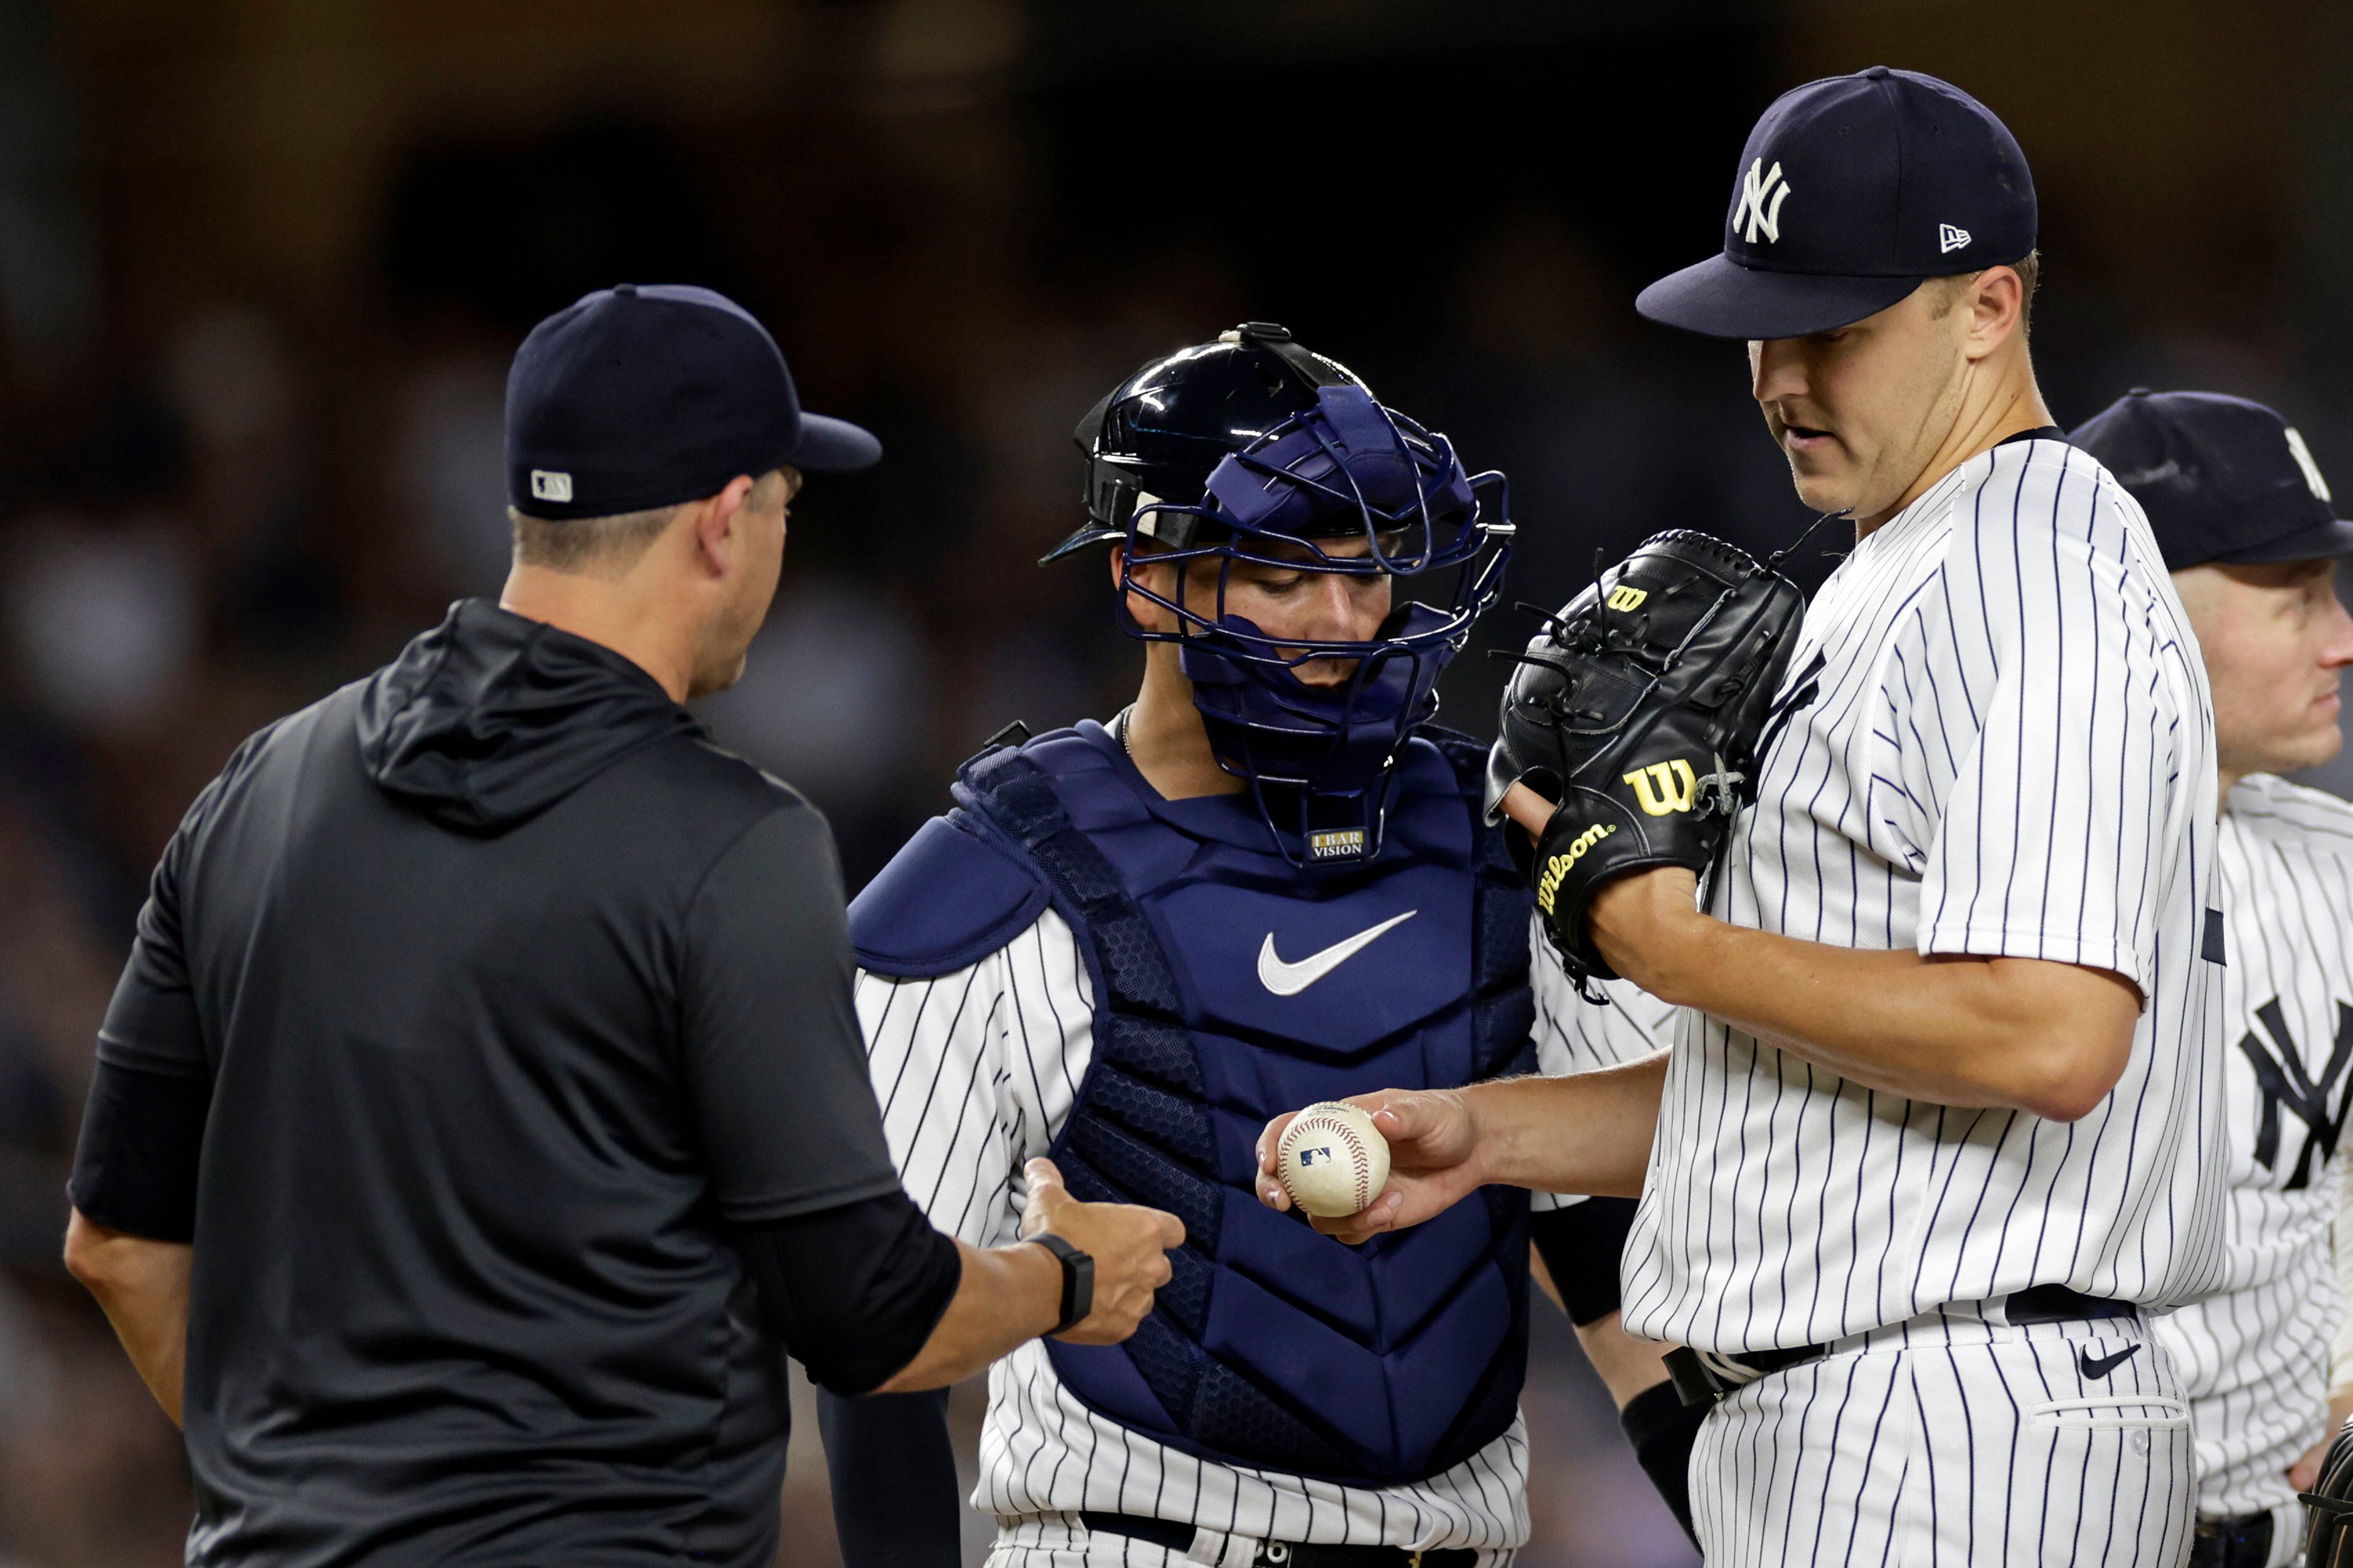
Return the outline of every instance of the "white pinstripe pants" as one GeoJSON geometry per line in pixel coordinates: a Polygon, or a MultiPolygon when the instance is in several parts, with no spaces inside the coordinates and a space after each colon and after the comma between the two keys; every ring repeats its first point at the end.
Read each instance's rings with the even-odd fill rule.
{"type": "Polygon", "coordinates": [[[1831,1353],[1736,1390],[1712,1411],[1694,1446],[1691,1474],[1695,1522],[1710,1568],[1780,1568],[1793,1564],[1880,1565],[1883,1568],[2176,1568],[2187,1560],[2195,1493],[2194,1449],[2185,1405],[2161,1350],[2133,1320],[2010,1326],[1933,1318],[1836,1342],[1831,1353]]]}

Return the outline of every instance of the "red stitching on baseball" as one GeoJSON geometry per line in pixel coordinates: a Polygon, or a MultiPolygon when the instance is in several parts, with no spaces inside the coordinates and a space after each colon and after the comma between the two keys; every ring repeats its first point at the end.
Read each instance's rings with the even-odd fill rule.
{"type": "Polygon", "coordinates": [[[1346,1141],[1356,1157],[1354,1177],[1360,1212],[1369,1205],[1372,1195],[1368,1190],[1369,1150],[1351,1124],[1326,1112],[1293,1124],[1293,1135],[1304,1127],[1325,1127],[1346,1141]]]}

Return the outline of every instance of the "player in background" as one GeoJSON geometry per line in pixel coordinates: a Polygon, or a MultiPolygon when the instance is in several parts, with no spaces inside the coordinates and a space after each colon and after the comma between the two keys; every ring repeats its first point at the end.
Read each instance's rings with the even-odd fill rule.
{"type": "Polygon", "coordinates": [[[2341,749],[2338,679],[2353,657],[2353,623],[2335,593],[2337,559],[2353,553],[2353,526],[2335,519],[2327,484],[2298,433],[2270,409],[2233,396],[2135,390],[2072,434],[2141,503],[2196,634],[2213,693],[2222,806],[2218,849],[2227,930],[2220,1049],[2229,1101],[2224,1292],[2160,1319],[2155,1326],[2189,1398],[2200,1473],[2192,1568],[2273,1568],[2296,1561],[2302,1519],[2295,1493],[2308,1487],[2343,1412],[2328,1405],[2330,1345],[2346,1314],[2330,1239],[2342,1175],[2334,1160],[2353,1076],[2353,805],[2276,775],[2325,763],[2341,749]]]}
{"type": "Polygon", "coordinates": [[[2049,422],[2025,342],[2038,215],[2024,156],[1990,110],[1936,79],[1879,68],[1788,92],[1760,120],[1741,156],[1722,255],[1644,290],[1643,314],[1748,345],[1753,390],[1808,505],[1852,514],[1858,542],[1808,608],[1779,710],[1701,913],[1690,871],[1634,870],[1595,892],[1587,928],[1613,970],[1683,1010],[1666,1061],[1563,1079],[1362,1098],[1393,1144],[1389,1189],[1355,1221],[1316,1223],[1352,1240],[1427,1219],[1491,1183],[1642,1195],[1626,1258],[1628,1331],[1685,1343],[1669,1362],[1712,1410],[1692,1456],[1693,1511],[1711,1568],[1817,1563],[2173,1564],[2187,1555],[2195,1478],[2186,1403],[2142,1316],[2210,1295],[2221,1281],[2223,1175],[2214,736],[2205,671],[2138,504],[2049,422]]]}
{"type": "MultiPolygon", "coordinates": [[[[1550,955],[1531,975],[1531,900],[1480,799],[1483,748],[1430,726],[1436,679],[1497,593],[1511,536],[1501,475],[1468,476],[1447,442],[1377,403],[1352,373],[1254,322],[1143,367],[1082,423],[1090,521],[1047,559],[1107,544],[1123,626],[1147,643],[1143,690],[1117,718],[992,748],[961,770],[953,814],[929,823],[854,904],[857,998],[887,1134],[909,1192],[952,1235],[997,1236],[1016,1221],[1025,1158],[1051,1152],[1075,1194],[1151,1192],[1187,1221],[1190,1237],[1132,1356],[1055,1344],[994,1367],[974,1505],[1000,1522],[992,1564],[1281,1563],[1298,1568],[1503,1563],[1527,1537],[1526,1446],[1516,1405],[1525,1365],[1529,1232],[1526,1200],[1502,1188],[1401,1244],[1354,1254],[1253,1202],[1255,1137],[1275,1110],[1399,1079],[1440,1089],[1504,1073],[1603,1065],[1655,1048],[1637,1018],[1578,1013],[1550,955]]],[[[941,1399],[828,1400],[824,1412],[845,1556],[858,1568],[955,1560],[955,1474],[941,1399]]],[[[1626,1340],[1610,1314],[1626,1216],[1570,1203],[1535,1226],[1595,1361],[1632,1402],[1648,1464],[1679,1482],[1694,1423],[1672,1404],[1657,1347],[1626,1340]]]]}

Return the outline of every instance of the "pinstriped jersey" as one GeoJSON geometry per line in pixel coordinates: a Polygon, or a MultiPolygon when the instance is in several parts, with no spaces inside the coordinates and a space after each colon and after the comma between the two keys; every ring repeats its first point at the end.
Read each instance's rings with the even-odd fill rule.
{"type": "MultiPolygon", "coordinates": [[[[1672,1039],[1674,1009],[1622,979],[1594,983],[1609,999],[1606,1006],[1585,1000],[1567,977],[1544,935],[1540,921],[1533,920],[1531,981],[1536,1010],[1537,1069],[1543,1076],[1560,1077],[1620,1065],[1656,1055],[1672,1039]]],[[[1542,1213],[1583,1202],[1582,1196],[1532,1193],[1531,1211],[1542,1213]]]]}
{"type": "Polygon", "coordinates": [[[2145,1001],[2122,1080],[2087,1117],[2068,1125],[2012,1110],[1950,1108],[1871,1089],[1691,1010],[1681,1012],[1643,1198],[1628,1244],[1624,1321],[1631,1332],[1728,1352],[1818,1342],[2042,1283],[2162,1307],[2206,1294],[2218,1283],[2221,1221],[2220,1060],[2210,1047],[2221,996],[2203,952],[2213,894],[2216,783],[2211,706],[2202,664],[2140,509],[2093,459],[2057,440],[2008,442],[1968,461],[1857,545],[1810,605],[1778,708],[1788,716],[1761,750],[1757,804],[1736,818],[1708,908],[1732,922],[1837,946],[2056,960],[2122,973],[2145,1001]]]}
{"type": "MultiPolygon", "coordinates": [[[[938,1227],[980,1247],[1016,1240],[1028,1159],[1047,1153],[1070,1113],[1093,1050],[1092,987],[1071,928],[1050,907],[1018,937],[968,968],[932,979],[903,980],[861,971],[855,995],[889,1144],[906,1188],[938,1227]]],[[[1154,1442],[1091,1410],[1062,1386],[1041,1342],[1031,1342],[992,1366],[974,1507],[1006,1520],[1088,1510],[1184,1518],[1213,1531],[1267,1539],[1417,1547],[1514,1549],[1528,1538],[1526,1435],[1520,1423],[1464,1463],[1417,1484],[1361,1489],[1207,1460],[1154,1442]]],[[[1583,1070],[1651,1053],[1660,1005],[1627,986],[1621,1008],[1581,1005],[1547,943],[1532,934],[1539,1069],[1548,1072],[1583,1070]]]]}
{"type": "Polygon", "coordinates": [[[2328,1353],[2346,1306],[2333,1267],[2331,1234],[2342,1176],[2331,1160],[2353,1090],[2353,805],[2268,775],[2250,775],[2230,792],[2218,837],[2229,933],[2220,1047],[2228,1101],[2229,1190],[2225,1211],[2222,1293],[2159,1320],[2157,1328],[2190,1398],[2198,1439],[2200,1512],[2234,1516],[2295,1503],[2283,1471],[2327,1432],[2328,1353]]]}

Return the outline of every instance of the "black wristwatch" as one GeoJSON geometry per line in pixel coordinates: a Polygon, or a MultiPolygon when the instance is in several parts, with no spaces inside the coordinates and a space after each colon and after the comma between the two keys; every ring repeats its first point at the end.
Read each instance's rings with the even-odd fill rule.
{"type": "Polygon", "coordinates": [[[1092,1312],[1095,1266],[1092,1257],[1055,1234],[1040,1232],[1024,1239],[1045,1247],[1059,1259],[1062,1273],[1060,1319],[1048,1334],[1061,1334],[1077,1325],[1092,1312]]]}

